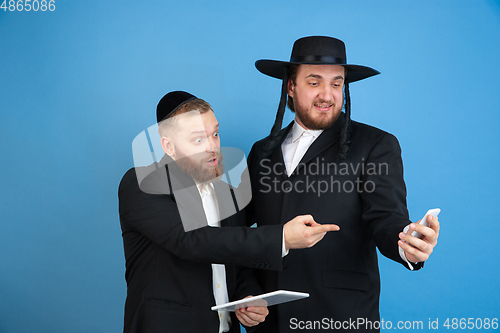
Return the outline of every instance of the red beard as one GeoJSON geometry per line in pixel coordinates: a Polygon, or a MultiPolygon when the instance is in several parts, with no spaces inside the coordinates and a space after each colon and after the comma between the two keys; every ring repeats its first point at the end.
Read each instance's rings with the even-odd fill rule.
{"type": "Polygon", "coordinates": [[[181,170],[193,178],[196,182],[202,183],[209,182],[220,178],[224,174],[224,170],[223,157],[220,151],[210,154],[206,153],[202,153],[191,156],[186,156],[179,159],[175,161],[181,170]],[[207,165],[207,162],[215,158],[217,162],[215,166],[211,166],[207,165]]]}

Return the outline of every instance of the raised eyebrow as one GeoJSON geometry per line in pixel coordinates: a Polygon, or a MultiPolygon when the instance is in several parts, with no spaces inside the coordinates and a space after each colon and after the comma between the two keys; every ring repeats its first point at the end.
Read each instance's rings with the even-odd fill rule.
{"type": "MultiPolygon", "coordinates": [[[[199,131],[194,131],[190,133],[190,135],[201,134],[205,134],[206,132],[206,130],[197,130],[199,131]]],[[[214,127],[217,131],[219,128],[219,123],[217,123],[214,127]]]]}
{"type": "Polygon", "coordinates": [[[214,127],[215,132],[218,132],[219,128],[219,123],[217,123],[214,127]]]}
{"type": "Polygon", "coordinates": [[[204,130],[200,130],[198,131],[194,131],[190,133],[190,135],[199,134],[205,133],[205,131],[204,130]]]}

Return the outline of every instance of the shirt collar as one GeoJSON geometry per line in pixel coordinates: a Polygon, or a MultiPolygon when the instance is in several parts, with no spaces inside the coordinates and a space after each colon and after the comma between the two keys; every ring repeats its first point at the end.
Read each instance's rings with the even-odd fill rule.
{"type": "Polygon", "coordinates": [[[294,142],[297,140],[306,132],[313,136],[315,138],[316,138],[324,131],[322,130],[308,130],[303,127],[295,120],[294,119],[294,124],[291,131],[292,131],[292,142],[294,142]]]}
{"type": "Polygon", "coordinates": [[[214,186],[212,182],[208,183],[200,183],[196,181],[195,182],[196,186],[199,192],[202,199],[214,189],[214,186]]]}

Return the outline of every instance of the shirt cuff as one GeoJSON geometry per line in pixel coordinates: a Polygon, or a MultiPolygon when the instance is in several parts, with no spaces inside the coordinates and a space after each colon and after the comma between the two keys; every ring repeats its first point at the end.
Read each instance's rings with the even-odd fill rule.
{"type": "Polygon", "coordinates": [[[285,239],[284,228],[283,228],[282,245],[282,257],[285,257],[289,252],[290,251],[286,249],[285,244],[285,239]]]}
{"type": "MultiPolygon", "coordinates": [[[[405,255],[405,253],[403,249],[399,246],[398,245],[399,254],[402,259],[408,266],[410,270],[414,270],[413,266],[407,259],[405,255]]],[[[409,225],[408,225],[403,229],[403,233],[407,233],[408,229],[409,229],[409,225]]]]}

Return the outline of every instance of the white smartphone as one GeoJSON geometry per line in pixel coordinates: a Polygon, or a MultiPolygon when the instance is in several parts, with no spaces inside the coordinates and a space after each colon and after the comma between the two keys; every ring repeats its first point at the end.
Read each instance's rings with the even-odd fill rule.
{"type": "MultiPolygon", "coordinates": [[[[437,217],[441,210],[438,208],[434,209],[432,209],[428,210],[424,217],[421,219],[419,224],[423,225],[428,227],[429,225],[427,218],[430,215],[434,216],[432,217],[437,217]]],[[[422,239],[423,237],[424,236],[420,233],[416,231],[413,231],[412,236],[422,239]]]]}

